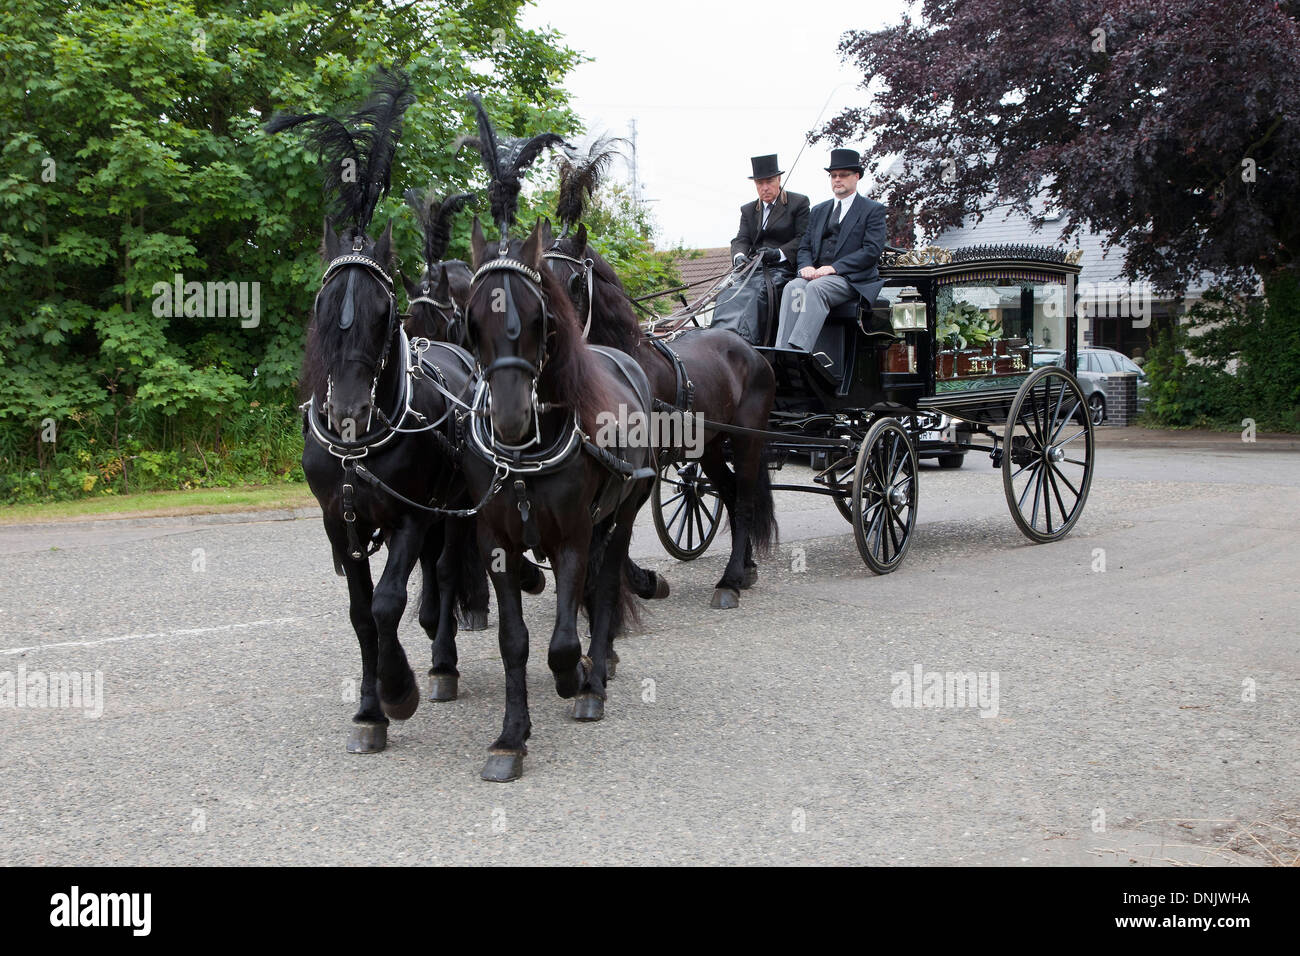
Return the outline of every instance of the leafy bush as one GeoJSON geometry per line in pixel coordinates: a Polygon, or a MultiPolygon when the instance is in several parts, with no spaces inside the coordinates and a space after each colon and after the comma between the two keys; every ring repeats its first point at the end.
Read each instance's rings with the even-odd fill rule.
{"type": "Polygon", "coordinates": [[[1187,322],[1162,332],[1149,354],[1145,368],[1150,382],[1150,404],[1146,414],[1153,424],[1176,427],[1240,428],[1244,419],[1253,419],[1260,430],[1300,431],[1300,288],[1294,275],[1280,274],[1268,280],[1265,298],[1242,301],[1215,290],[1187,311],[1187,322]]]}

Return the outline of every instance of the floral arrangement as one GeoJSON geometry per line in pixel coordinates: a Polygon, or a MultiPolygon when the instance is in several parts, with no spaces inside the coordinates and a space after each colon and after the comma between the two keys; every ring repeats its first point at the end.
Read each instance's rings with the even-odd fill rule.
{"type": "Polygon", "coordinates": [[[962,349],[969,347],[981,347],[1002,337],[1001,318],[987,314],[971,302],[961,302],[941,316],[937,323],[936,332],[942,347],[962,349]]]}

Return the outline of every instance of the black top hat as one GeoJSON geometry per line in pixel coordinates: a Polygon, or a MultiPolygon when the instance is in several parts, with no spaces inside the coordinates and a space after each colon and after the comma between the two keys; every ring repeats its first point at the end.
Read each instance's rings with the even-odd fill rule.
{"type": "Polygon", "coordinates": [[[785,172],[778,168],[777,154],[751,157],[753,175],[749,178],[753,180],[764,179],[781,175],[785,172]]]}
{"type": "Polygon", "coordinates": [[[864,171],[859,153],[855,150],[844,148],[836,148],[831,150],[830,165],[824,169],[828,172],[839,170],[847,170],[854,171],[861,177],[864,171]]]}

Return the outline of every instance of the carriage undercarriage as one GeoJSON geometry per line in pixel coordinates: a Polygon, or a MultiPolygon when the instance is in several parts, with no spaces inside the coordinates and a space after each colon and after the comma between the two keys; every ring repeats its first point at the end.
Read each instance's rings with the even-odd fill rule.
{"type": "MultiPolygon", "coordinates": [[[[1072,302],[1065,302],[1065,279],[1079,268],[1054,249],[1014,248],[976,251],[956,263],[942,249],[898,255],[880,271],[905,304],[873,308],[831,317],[823,334],[828,350],[809,353],[758,347],[776,371],[778,390],[766,437],[770,469],[779,469],[794,456],[812,455],[821,462],[810,484],[773,483],[772,489],[828,496],[850,524],[863,561],[878,575],[896,570],[908,552],[916,526],[921,454],[957,464],[970,452],[983,454],[1001,471],[1006,502],[1018,529],[1036,544],[1060,540],[1075,526],[1086,503],[1093,472],[1094,432],[1082,389],[1066,368],[1073,368],[1078,329],[1072,302]],[[978,349],[948,349],[939,335],[941,298],[947,286],[946,306],[958,295],[992,301],[986,290],[1010,289],[1020,305],[1004,328],[1017,333],[978,349]],[[1035,321],[1057,319],[1070,356],[1065,366],[1031,367],[1035,321]],[[1055,286],[1055,298],[1038,293],[1055,286]]],[[[651,502],[656,529],[667,552],[679,560],[694,560],[707,550],[722,522],[723,502],[696,462],[680,457],[663,459],[651,502]]]]}

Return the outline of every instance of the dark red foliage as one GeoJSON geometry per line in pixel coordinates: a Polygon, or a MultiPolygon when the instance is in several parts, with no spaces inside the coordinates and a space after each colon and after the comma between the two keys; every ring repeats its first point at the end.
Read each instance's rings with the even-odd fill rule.
{"type": "Polygon", "coordinates": [[[1204,269],[1241,278],[1295,268],[1300,239],[1300,27],[1297,3],[1246,0],[925,0],[919,20],[878,31],[845,33],[839,51],[862,69],[871,105],[842,112],[816,134],[833,142],[866,143],[877,178],[894,155],[902,154],[901,172],[877,192],[911,199],[918,223],[928,236],[999,200],[1033,215],[1030,201],[1042,184],[1069,221],[1061,240],[1086,226],[1126,246],[1129,275],[1149,277],[1166,289],[1178,289],[1204,269]],[[1255,183],[1243,181],[1243,161],[1254,160],[1255,183]],[[1104,30],[1105,50],[1096,49],[1097,30],[1104,30]]]}

